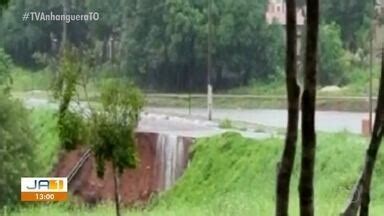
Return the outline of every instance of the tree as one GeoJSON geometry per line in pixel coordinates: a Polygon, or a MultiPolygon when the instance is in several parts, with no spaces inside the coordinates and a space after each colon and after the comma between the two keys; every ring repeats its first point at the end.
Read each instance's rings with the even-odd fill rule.
{"type": "Polygon", "coordinates": [[[139,120],[139,116],[143,105],[143,100],[139,91],[132,86],[127,86],[120,82],[114,81],[106,83],[101,92],[101,101],[102,109],[92,112],[92,149],[94,153],[97,165],[97,173],[99,177],[104,177],[105,162],[107,161],[112,164],[114,178],[115,192],[116,215],[120,216],[120,208],[119,179],[125,168],[135,168],[137,160],[136,155],[134,132],[139,120]]]}
{"type": "MultiPolygon", "coordinates": [[[[36,68],[38,65],[33,57],[34,54],[39,53],[47,53],[52,54],[57,45],[62,39],[62,32],[63,25],[58,25],[57,21],[34,22],[30,20],[26,21],[22,21],[20,15],[27,11],[44,12],[47,16],[51,11],[55,14],[61,14],[63,10],[62,7],[62,0],[52,0],[48,1],[44,0],[29,1],[23,0],[14,0],[9,3],[7,10],[5,10],[2,18],[0,21],[0,33],[2,36],[0,39],[0,46],[4,48],[6,52],[10,55],[15,63],[32,68],[36,68]]],[[[68,40],[73,44],[77,46],[85,45],[86,43],[88,28],[87,23],[78,21],[67,24],[68,30],[68,40]]],[[[69,11],[73,14],[84,14],[85,9],[79,2],[83,1],[72,1],[72,6],[69,11]]]]}
{"type": "Polygon", "coordinates": [[[93,1],[85,1],[85,5],[86,11],[92,11],[97,12],[104,17],[96,22],[89,22],[87,32],[89,35],[89,43],[97,50],[101,60],[100,62],[104,63],[111,59],[107,58],[110,50],[114,53],[111,53],[114,59],[119,56],[119,50],[113,45],[118,43],[121,37],[121,33],[125,24],[131,22],[126,18],[125,8],[132,4],[133,0],[127,1],[122,1],[118,0],[110,1],[95,0],[93,1]]]}
{"type": "Polygon", "coordinates": [[[343,46],[340,36],[340,28],[337,24],[333,23],[328,25],[322,25],[320,29],[319,59],[319,73],[318,77],[320,85],[339,85],[347,83],[348,60],[346,58],[346,53],[343,46]]]}
{"type": "Polygon", "coordinates": [[[295,0],[289,0],[286,2],[287,6],[287,11],[286,15],[287,23],[286,32],[287,38],[286,47],[286,86],[288,98],[288,119],[286,136],[284,149],[281,161],[278,167],[277,183],[276,188],[276,216],[287,216],[289,207],[289,193],[290,183],[295,157],[298,132],[299,107],[300,93],[300,88],[297,83],[297,40],[296,17],[296,4],[295,0]]]}
{"type": "Polygon", "coordinates": [[[10,0],[0,0],[0,15],[2,15],[2,9],[8,5],[9,1],[10,0]]]}
{"type": "MultiPolygon", "coordinates": [[[[0,167],[0,171],[1,175],[0,180],[0,206],[14,205],[19,199],[20,180],[21,176],[25,176],[32,175],[36,164],[34,156],[30,153],[34,151],[34,146],[36,141],[33,136],[32,129],[29,124],[26,110],[24,109],[22,104],[17,101],[12,100],[6,92],[0,91],[0,156],[1,160],[0,167]]],[[[9,67],[10,65],[10,59],[1,48],[0,51],[0,87],[4,86],[9,89],[10,81],[9,67]]],[[[2,15],[2,9],[8,4],[8,0],[0,0],[0,15],[2,15]]]]}
{"type": "Polygon", "coordinates": [[[79,87],[80,79],[84,72],[82,62],[79,61],[80,55],[76,49],[70,47],[66,47],[62,50],[62,54],[59,63],[59,69],[54,81],[52,89],[55,99],[59,100],[58,121],[57,122],[61,144],[64,149],[69,150],[75,149],[80,144],[86,144],[84,142],[86,137],[86,133],[83,118],[77,110],[71,110],[70,104],[71,105],[78,93],[77,90],[79,87]]]}
{"type": "MultiPolygon", "coordinates": [[[[188,82],[192,83],[195,91],[202,91],[206,84],[206,77],[207,27],[208,22],[206,1],[196,1],[164,0],[155,3],[146,1],[140,1],[135,6],[136,10],[131,9],[129,13],[133,14],[129,24],[125,27],[123,40],[124,44],[122,52],[122,62],[129,72],[134,74],[140,84],[151,88],[172,91],[187,91],[188,82]]],[[[212,82],[216,88],[222,88],[248,84],[250,80],[255,79],[267,80],[275,77],[282,65],[283,35],[280,27],[276,25],[267,26],[264,16],[267,1],[263,0],[254,1],[246,0],[226,0],[224,1],[213,1],[212,6],[212,82]]]]}
{"type": "Polygon", "coordinates": [[[36,158],[34,156],[34,148],[36,144],[36,140],[28,121],[28,113],[20,102],[11,99],[10,96],[0,92],[0,156],[1,160],[0,167],[0,206],[14,205],[19,201],[20,179],[23,176],[31,176],[35,173],[37,165],[35,162],[36,158]]]}
{"type": "Polygon", "coordinates": [[[341,28],[341,38],[343,42],[345,48],[350,50],[355,51],[359,48],[363,48],[366,40],[368,38],[370,29],[370,20],[372,20],[374,15],[374,5],[375,1],[365,1],[357,0],[341,1],[325,0],[321,2],[322,19],[326,24],[337,23],[341,28]]]}
{"type": "Polygon", "coordinates": [[[301,105],[302,109],[302,118],[301,122],[302,134],[302,146],[301,169],[299,182],[300,214],[303,216],[314,216],[314,190],[313,186],[316,144],[315,119],[316,86],[317,64],[318,35],[319,23],[319,0],[307,0],[306,39],[304,70],[304,89],[303,89],[301,105]]]}
{"type": "MultiPolygon", "coordinates": [[[[207,2],[200,0],[164,0],[152,1],[148,0],[136,1],[132,0],[107,2],[99,0],[91,1],[66,1],[68,5],[68,12],[72,14],[81,14],[90,11],[98,11],[103,17],[97,22],[71,22],[67,24],[68,40],[77,47],[90,47],[98,53],[98,65],[106,63],[110,38],[114,41],[113,70],[120,75],[131,76],[139,85],[151,90],[186,91],[191,85],[194,91],[202,91],[206,83],[207,22],[207,2]]],[[[280,70],[283,66],[283,45],[282,28],[277,25],[268,25],[265,21],[264,15],[268,0],[224,0],[212,2],[212,37],[213,41],[212,58],[212,82],[216,89],[220,89],[249,84],[252,79],[269,80],[279,75],[280,70]]],[[[39,0],[33,1],[13,0],[4,14],[4,18],[0,22],[0,35],[4,35],[0,40],[0,44],[11,57],[16,64],[35,69],[42,66],[35,61],[36,54],[56,55],[58,45],[63,39],[63,26],[54,21],[40,22],[25,21],[21,23],[19,14],[23,14],[26,10],[60,14],[63,10],[63,0],[39,0]]]]}
{"type": "Polygon", "coordinates": [[[372,178],[377,156],[380,148],[383,135],[384,131],[383,129],[384,125],[384,54],[382,53],[381,77],[380,82],[378,99],[374,124],[371,140],[368,148],[366,152],[365,164],[362,173],[355,186],[349,201],[345,209],[341,215],[346,216],[356,216],[360,208],[360,216],[369,216],[370,193],[372,178]]]}
{"type": "MultiPolygon", "coordinates": [[[[9,79],[10,77],[9,70],[10,60],[9,56],[5,54],[3,49],[0,48],[0,86],[5,84],[9,79]]],[[[9,0],[0,0],[0,15],[2,15],[2,11],[3,7],[7,6],[9,0]]]]}

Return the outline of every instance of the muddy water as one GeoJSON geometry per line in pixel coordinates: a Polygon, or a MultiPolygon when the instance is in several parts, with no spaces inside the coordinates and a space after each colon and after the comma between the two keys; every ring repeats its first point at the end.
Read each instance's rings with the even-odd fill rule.
{"type": "Polygon", "coordinates": [[[159,178],[159,183],[158,187],[164,190],[166,190],[170,188],[182,174],[186,166],[187,162],[188,146],[184,143],[184,139],[175,135],[159,134],[156,145],[156,161],[160,163],[159,170],[160,175],[159,178]]]}

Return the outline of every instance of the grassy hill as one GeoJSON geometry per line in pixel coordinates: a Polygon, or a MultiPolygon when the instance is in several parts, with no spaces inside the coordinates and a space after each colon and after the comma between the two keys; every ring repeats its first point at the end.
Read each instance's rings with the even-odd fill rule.
{"type": "MultiPolygon", "coordinates": [[[[222,135],[198,140],[193,151],[193,158],[186,172],[177,184],[169,191],[154,199],[152,203],[145,209],[137,209],[125,210],[126,215],[175,216],[183,215],[190,216],[212,216],[221,215],[225,216],[240,215],[248,216],[261,215],[274,215],[274,200],[276,163],[280,157],[283,143],[281,139],[273,138],[265,140],[254,140],[242,137],[238,134],[228,133],[222,135]]],[[[360,171],[363,160],[364,151],[368,141],[364,138],[345,133],[339,134],[319,134],[318,142],[316,172],[316,209],[317,215],[327,216],[336,215],[340,212],[360,171]]],[[[113,206],[109,204],[102,204],[92,209],[67,204],[61,205],[51,205],[43,204],[23,209],[18,215],[27,215],[32,216],[43,215],[86,215],[101,216],[114,214],[113,206]]],[[[381,215],[384,210],[384,185],[378,181],[384,177],[384,159],[382,154],[378,162],[373,187],[371,216],[381,215]]],[[[299,215],[297,190],[299,171],[299,155],[297,155],[291,191],[291,215],[299,215]]]]}

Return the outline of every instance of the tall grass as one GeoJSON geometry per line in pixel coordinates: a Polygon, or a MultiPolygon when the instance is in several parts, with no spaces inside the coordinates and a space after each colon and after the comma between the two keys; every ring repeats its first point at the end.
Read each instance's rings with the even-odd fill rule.
{"type": "Polygon", "coordinates": [[[12,89],[14,91],[20,92],[24,91],[41,90],[47,90],[49,89],[52,82],[53,72],[51,71],[45,70],[34,72],[20,68],[13,68],[11,72],[12,80],[13,80],[12,89]]]}
{"type": "MultiPolygon", "coordinates": [[[[259,141],[244,138],[236,134],[225,134],[217,137],[200,140],[196,146],[193,160],[188,170],[176,186],[159,200],[154,209],[172,209],[172,206],[181,206],[200,207],[202,211],[211,211],[213,215],[233,215],[237,212],[241,215],[273,215],[276,167],[276,163],[280,157],[282,140],[272,139],[259,141]]],[[[331,135],[327,134],[320,134],[317,152],[316,179],[315,185],[316,189],[316,209],[319,215],[336,215],[341,210],[358,175],[363,161],[364,150],[366,146],[366,140],[357,136],[346,134],[331,135]]],[[[378,181],[382,177],[383,159],[378,164],[373,193],[373,216],[384,210],[384,206],[380,205],[383,201],[384,189],[378,181]]],[[[299,155],[297,155],[294,171],[291,192],[291,215],[299,215],[297,188],[300,162],[299,155]]]]}
{"type": "Polygon", "coordinates": [[[58,137],[58,132],[56,124],[57,120],[54,111],[46,109],[36,109],[31,111],[30,120],[32,124],[32,128],[34,133],[37,140],[37,144],[34,149],[36,151],[34,152],[36,160],[39,165],[36,175],[45,176],[49,175],[49,174],[57,160],[58,155],[60,147],[60,143],[58,137]]]}

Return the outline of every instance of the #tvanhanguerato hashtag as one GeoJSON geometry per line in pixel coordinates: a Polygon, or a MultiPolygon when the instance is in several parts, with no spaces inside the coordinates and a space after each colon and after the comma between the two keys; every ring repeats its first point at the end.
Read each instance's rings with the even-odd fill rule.
{"type": "Polygon", "coordinates": [[[29,12],[25,12],[22,17],[22,20],[25,21],[29,20],[30,15],[29,12]]]}
{"type": "Polygon", "coordinates": [[[25,21],[60,21],[64,22],[69,23],[73,21],[98,21],[100,17],[99,13],[97,12],[91,12],[83,14],[55,14],[52,12],[25,12],[22,16],[22,20],[25,21]]]}

